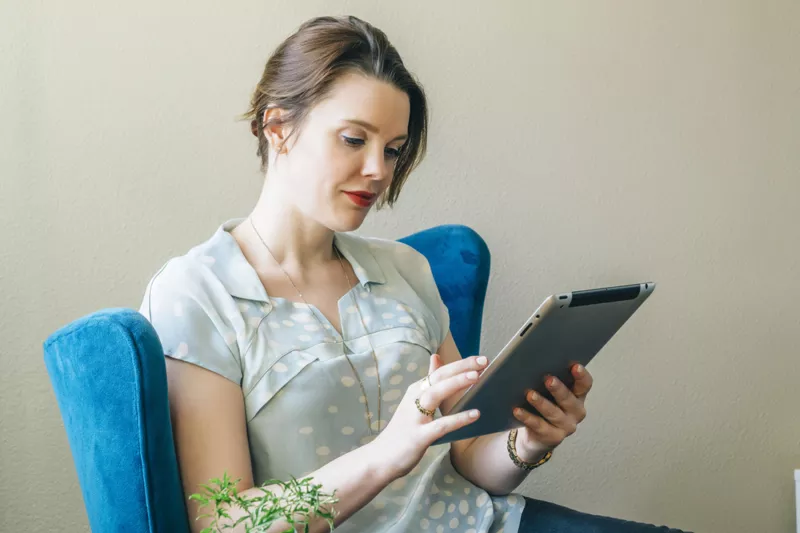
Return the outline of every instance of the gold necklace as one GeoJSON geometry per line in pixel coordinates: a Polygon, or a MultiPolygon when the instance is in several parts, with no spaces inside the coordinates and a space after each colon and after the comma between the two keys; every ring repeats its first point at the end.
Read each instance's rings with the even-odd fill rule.
{"type": "MultiPolygon", "coordinates": [[[[353,300],[368,341],[375,366],[378,392],[376,431],[381,432],[381,384],[378,360],[356,297],[352,296],[353,300]]],[[[306,300],[299,289],[285,270],[275,257],[253,223],[252,218],[248,217],[251,227],[267,251],[299,296],[319,324],[322,329],[326,329],[324,324],[315,311],[315,307],[311,306],[306,300]]],[[[370,410],[366,389],[354,365],[345,350],[344,335],[344,328],[342,324],[342,352],[349,364],[358,382],[364,398],[367,423],[370,436],[374,435],[372,425],[372,414],[370,410]]],[[[352,291],[352,284],[343,261],[342,254],[334,244],[333,248],[341,267],[347,283],[348,293],[352,291]]]]}

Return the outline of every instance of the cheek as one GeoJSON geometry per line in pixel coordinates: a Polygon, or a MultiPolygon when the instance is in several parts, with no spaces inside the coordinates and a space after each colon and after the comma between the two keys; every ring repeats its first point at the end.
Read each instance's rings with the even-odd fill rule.
{"type": "Polygon", "coordinates": [[[323,147],[320,151],[316,153],[313,161],[314,171],[317,177],[316,182],[323,187],[332,188],[339,188],[344,184],[353,182],[353,178],[358,176],[360,172],[361,164],[360,158],[357,151],[345,146],[339,146],[335,144],[331,144],[323,147]]]}
{"type": "Polygon", "coordinates": [[[338,147],[329,143],[319,143],[311,146],[307,145],[300,150],[292,154],[294,161],[292,172],[293,189],[300,193],[298,200],[309,208],[320,209],[324,203],[328,203],[348,184],[354,182],[353,177],[358,175],[359,165],[355,152],[344,147],[338,147]]]}
{"type": "Polygon", "coordinates": [[[324,144],[303,142],[297,145],[290,154],[292,160],[291,171],[292,179],[296,184],[307,192],[325,181],[325,176],[329,171],[325,162],[329,159],[329,150],[324,144]]]}

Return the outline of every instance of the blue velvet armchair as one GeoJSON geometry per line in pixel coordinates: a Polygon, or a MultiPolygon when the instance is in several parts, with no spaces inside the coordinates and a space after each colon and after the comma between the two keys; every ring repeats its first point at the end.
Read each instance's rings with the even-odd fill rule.
{"type": "MultiPolygon", "coordinates": [[[[44,342],[44,358],[61,413],[78,476],[92,532],[185,533],[189,530],[174,448],[169,413],[165,364],[161,345],[153,328],[143,316],[131,309],[116,308],[99,311],[79,319],[55,332],[44,342]]],[[[400,239],[424,254],[428,259],[442,297],[450,312],[452,336],[463,355],[478,354],[484,300],[489,276],[490,256],[487,246],[478,234],[465,226],[445,224],[400,239]]]]}

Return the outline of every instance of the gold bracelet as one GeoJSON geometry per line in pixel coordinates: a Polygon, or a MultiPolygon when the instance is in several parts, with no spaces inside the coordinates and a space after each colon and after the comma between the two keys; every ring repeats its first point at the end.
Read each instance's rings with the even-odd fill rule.
{"type": "Polygon", "coordinates": [[[552,456],[552,451],[548,451],[542,459],[535,463],[526,462],[519,458],[516,452],[515,445],[518,430],[515,428],[510,431],[507,443],[507,448],[510,458],[517,467],[530,471],[548,462],[552,456]]]}

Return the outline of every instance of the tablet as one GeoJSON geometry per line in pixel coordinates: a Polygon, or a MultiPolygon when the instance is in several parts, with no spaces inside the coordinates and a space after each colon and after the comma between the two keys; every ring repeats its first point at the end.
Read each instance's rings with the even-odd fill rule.
{"type": "Polygon", "coordinates": [[[527,390],[533,389],[552,401],[553,397],[543,384],[547,375],[555,376],[571,388],[574,383],[570,369],[576,362],[586,366],[654,291],[656,283],[647,282],[637,284],[577,291],[552,295],[546,299],[484,370],[478,381],[468,389],[453,407],[451,414],[478,408],[482,414],[476,422],[448,434],[433,444],[439,444],[507,430],[523,425],[513,415],[513,408],[522,407],[538,415],[525,397],[527,390]]]}

